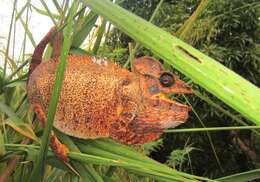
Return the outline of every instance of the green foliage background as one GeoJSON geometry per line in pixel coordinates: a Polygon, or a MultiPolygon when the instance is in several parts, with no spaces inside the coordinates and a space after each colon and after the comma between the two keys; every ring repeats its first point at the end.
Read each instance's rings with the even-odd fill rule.
{"type": "MultiPolygon", "coordinates": [[[[260,9],[258,0],[247,0],[243,1],[237,0],[230,1],[220,0],[218,1],[210,1],[207,7],[193,24],[190,32],[182,39],[241,75],[256,85],[260,87],[260,30],[259,23],[260,9]]],[[[198,149],[191,152],[189,156],[185,156],[180,168],[186,172],[214,177],[230,174],[237,172],[256,168],[259,164],[259,161],[252,161],[233,140],[238,136],[250,141],[250,145],[260,154],[259,145],[259,135],[254,135],[251,131],[239,132],[215,132],[210,134],[212,140],[213,148],[206,133],[168,134],[164,134],[163,146],[151,154],[152,157],[162,162],[169,162],[172,155],[177,155],[171,151],[186,150],[187,142],[198,149]],[[219,165],[214,154],[214,149],[219,159],[219,165]]],[[[165,0],[154,20],[154,24],[175,35],[178,30],[191,15],[201,1],[197,0],[165,0]]],[[[197,114],[192,113],[187,123],[181,126],[184,128],[201,127],[199,120],[203,121],[206,127],[223,126],[233,126],[239,124],[219,110],[197,97],[191,96],[189,100],[197,114]]],[[[114,58],[123,64],[128,54],[128,42],[135,42],[129,37],[115,28],[111,34],[106,48],[110,51],[114,51],[114,58]]],[[[147,20],[150,18],[155,8],[159,1],[148,1],[128,0],[123,3],[122,6],[147,20]]],[[[239,118],[246,122],[241,116],[205,91],[200,89],[202,93],[208,95],[210,99],[239,118]]],[[[149,50],[142,48],[137,51],[136,56],[153,55],[149,50]]]]}

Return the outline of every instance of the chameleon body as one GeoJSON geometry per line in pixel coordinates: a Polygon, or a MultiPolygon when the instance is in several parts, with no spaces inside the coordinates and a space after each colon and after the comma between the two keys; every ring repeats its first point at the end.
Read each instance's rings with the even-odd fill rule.
{"type": "MultiPolygon", "coordinates": [[[[185,122],[188,116],[189,107],[173,100],[167,99],[165,94],[170,93],[192,93],[191,88],[173,74],[169,72],[165,72],[160,62],[150,57],[144,57],[134,60],[132,72],[117,65],[110,61],[90,56],[68,55],[65,73],[54,122],[54,127],[66,134],[79,138],[91,138],[110,137],[117,141],[126,144],[141,144],[152,141],[159,138],[165,128],[174,127],[185,122]]],[[[59,57],[52,57],[48,62],[40,63],[43,51],[47,43],[51,41],[50,36],[54,34],[50,31],[47,37],[44,38],[36,49],[32,59],[37,61],[34,61],[31,66],[28,84],[28,94],[29,102],[39,118],[46,118],[48,108],[55,78],[55,73],[58,65],[59,57]]]]}

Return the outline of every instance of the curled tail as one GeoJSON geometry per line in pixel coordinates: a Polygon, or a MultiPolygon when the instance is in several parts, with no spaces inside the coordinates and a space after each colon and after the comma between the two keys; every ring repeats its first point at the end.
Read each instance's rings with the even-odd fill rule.
{"type": "Polygon", "coordinates": [[[52,40],[57,31],[57,29],[56,27],[52,27],[50,30],[40,42],[36,47],[32,56],[32,58],[29,69],[29,78],[31,74],[34,70],[42,61],[42,56],[45,49],[48,43],[50,43],[52,40]]]}

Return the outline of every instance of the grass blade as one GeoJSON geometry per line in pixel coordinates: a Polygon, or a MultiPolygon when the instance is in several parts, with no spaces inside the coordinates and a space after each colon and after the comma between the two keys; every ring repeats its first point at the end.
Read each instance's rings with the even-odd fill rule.
{"type": "Polygon", "coordinates": [[[18,76],[22,76],[20,72],[26,65],[27,67],[27,65],[29,62],[28,58],[27,60],[22,63],[19,67],[14,70],[10,76],[8,76],[7,80],[11,80],[14,75],[15,77],[16,73],[18,76]]]}
{"type": "MultiPolygon", "coordinates": [[[[88,164],[83,165],[79,162],[75,161],[72,161],[73,166],[75,166],[75,168],[79,173],[84,181],[90,181],[103,182],[103,180],[102,178],[96,171],[93,167],[92,165],[88,164]]],[[[63,143],[68,147],[70,151],[77,152],[81,152],[77,146],[74,143],[67,135],[63,134],[57,130],[55,130],[55,132],[57,136],[60,140],[63,143]]]]}
{"type": "MultiPolygon", "coordinates": [[[[137,51],[141,48],[141,45],[137,42],[135,46],[132,50],[130,55],[129,55],[128,59],[124,65],[123,67],[125,68],[128,67],[129,63],[132,63],[133,60],[137,51]]],[[[149,20],[149,22],[153,23],[154,20],[159,11],[162,4],[163,4],[164,0],[160,0],[160,1],[157,5],[152,15],[149,20]]],[[[131,67],[132,69],[132,64],[130,65],[131,67]]]]}
{"type": "Polygon", "coordinates": [[[33,130],[30,124],[23,122],[10,107],[5,104],[1,102],[0,103],[0,112],[5,113],[9,118],[3,123],[9,125],[11,127],[19,133],[35,141],[38,141],[38,138],[33,131],[33,130]]]}
{"type": "Polygon", "coordinates": [[[216,179],[217,180],[221,182],[243,182],[252,181],[258,179],[260,179],[260,169],[256,169],[254,170],[253,170],[241,173],[235,174],[228,176],[216,179]]]}
{"type": "Polygon", "coordinates": [[[103,20],[101,26],[99,28],[95,43],[93,47],[93,50],[92,50],[95,55],[96,55],[101,43],[102,38],[105,31],[107,21],[105,20],[103,20]]]}
{"type": "MultiPolygon", "coordinates": [[[[96,148],[98,152],[97,151],[97,155],[87,153],[69,152],[68,155],[71,160],[81,161],[79,162],[89,164],[91,163],[101,165],[114,166],[118,166],[123,167],[138,174],[154,178],[160,181],[169,181],[167,182],[176,181],[187,181],[185,182],[202,180],[209,181],[216,181],[211,179],[196,176],[183,173],[170,168],[152,160],[146,157],[142,156],[142,160],[152,162],[155,164],[153,166],[148,164],[148,163],[144,165],[142,162],[137,160],[133,162],[133,160],[128,160],[112,153],[110,153],[107,155],[100,149],[96,148]]],[[[9,151],[33,151],[38,152],[39,148],[40,147],[32,145],[12,144],[5,144],[6,150],[9,151]]],[[[124,151],[132,153],[130,149],[126,150],[127,147],[122,146],[124,151]]],[[[47,155],[51,157],[54,155],[50,150],[47,155]]],[[[81,142],[80,146],[86,149],[88,148],[81,142]]],[[[108,142],[112,150],[113,145],[108,142]]],[[[136,155],[140,157],[140,154],[135,152],[136,155]]],[[[107,143],[107,141],[104,142],[107,143]]]]}
{"type": "Polygon", "coordinates": [[[64,77],[64,73],[66,65],[66,58],[68,54],[70,48],[71,42],[71,35],[73,28],[73,16],[75,13],[77,9],[78,5],[78,1],[74,1],[71,8],[71,12],[68,18],[68,23],[66,28],[64,31],[64,43],[61,51],[61,55],[59,64],[57,69],[55,82],[51,97],[50,104],[48,110],[47,121],[42,140],[41,147],[38,160],[36,162],[34,169],[30,178],[30,181],[42,181],[44,174],[45,165],[49,142],[50,135],[55,114],[59,96],[62,85],[62,82],[64,77]]]}
{"type": "Polygon", "coordinates": [[[96,21],[97,21],[98,15],[97,15],[93,12],[91,11],[85,18],[85,20],[83,24],[80,29],[76,32],[75,32],[72,44],[72,47],[79,47],[85,39],[92,29],[96,21]]]}
{"type": "MultiPolygon", "coordinates": [[[[42,15],[46,16],[50,17],[49,16],[48,12],[45,11],[38,8],[33,5],[30,6],[37,12],[42,15]]],[[[59,19],[61,17],[59,15],[52,13],[51,13],[53,18],[55,19],[59,19]]]]}
{"type": "Polygon", "coordinates": [[[56,1],[58,0],[53,0],[53,2],[56,8],[60,15],[62,14],[62,10],[58,2],[56,1]]]}
{"type": "Polygon", "coordinates": [[[3,78],[5,77],[7,66],[7,62],[9,51],[10,42],[11,38],[12,27],[14,18],[16,4],[17,2],[17,0],[15,0],[13,4],[13,9],[10,23],[9,28],[8,38],[7,42],[7,46],[5,54],[5,59],[3,73],[3,78]]]}
{"type": "Polygon", "coordinates": [[[16,22],[18,19],[19,19],[24,12],[27,6],[28,6],[28,1],[22,8],[19,12],[18,11],[15,19],[16,22]]]}
{"type": "Polygon", "coordinates": [[[188,19],[184,22],[183,27],[182,25],[176,33],[178,37],[184,40],[185,40],[185,39],[187,35],[192,29],[193,25],[196,20],[206,8],[209,2],[209,0],[201,0],[201,1],[197,8],[196,9],[188,19]]]}
{"type": "Polygon", "coordinates": [[[165,133],[175,133],[192,132],[204,132],[209,131],[207,132],[212,131],[212,132],[217,131],[222,131],[239,130],[245,130],[260,129],[260,126],[232,126],[230,127],[211,127],[199,128],[195,128],[179,129],[172,129],[164,130],[165,133]]]}
{"type": "Polygon", "coordinates": [[[46,10],[48,14],[55,26],[58,26],[55,20],[55,19],[52,14],[44,0],[40,0],[42,4],[46,10]]]}
{"type": "MultiPolygon", "coordinates": [[[[34,47],[36,47],[36,44],[31,32],[28,27],[27,27],[25,22],[23,20],[21,16],[20,15],[19,19],[21,23],[22,24],[25,31],[33,46],[34,47]]],[[[17,9],[16,12],[17,14],[17,9]]]]}
{"type": "Polygon", "coordinates": [[[4,155],[5,153],[4,139],[4,137],[1,130],[0,131],[0,156],[4,155]]]}

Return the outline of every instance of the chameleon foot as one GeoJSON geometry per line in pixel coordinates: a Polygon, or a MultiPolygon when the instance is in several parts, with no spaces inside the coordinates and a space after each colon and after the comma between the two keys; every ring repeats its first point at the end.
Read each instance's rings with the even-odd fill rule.
{"type": "MultiPolygon", "coordinates": [[[[58,139],[52,131],[51,135],[50,140],[51,147],[53,151],[57,157],[65,162],[68,162],[69,160],[67,156],[68,151],[69,151],[67,147],[58,140],[58,139]]],[[[44,128],[46,125],[47,119],[45,113],[40,104],[34,104],[33,107],[33,109],[36,114],[38,119],[44,128]]]]}
{"type": "Polygon", "coordinates": [[[69,160],[68,156],[67,155],[68,151],[69,151],[66,145],[62,144],[54,134],[52,134],[50,140],[51,147],[56,156],[60,159],[65,162],[68,162],[69,160]]]}

